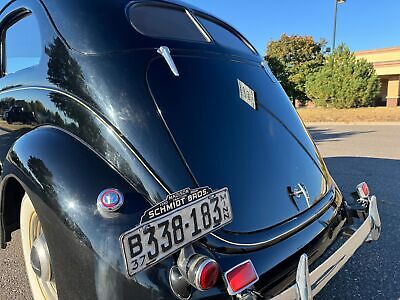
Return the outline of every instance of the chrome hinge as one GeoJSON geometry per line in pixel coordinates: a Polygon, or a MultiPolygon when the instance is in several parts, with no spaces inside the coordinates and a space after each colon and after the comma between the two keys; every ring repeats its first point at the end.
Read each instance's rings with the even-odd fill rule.
{"type": "Polygon", "coordinates": [[[157,49],[157,52],[163,56],[171,70],[174,75],[178,77],[179,75],[179,73],[176,66],[170,53],[170,49],[166,46],[162,46],[157,49]]]}

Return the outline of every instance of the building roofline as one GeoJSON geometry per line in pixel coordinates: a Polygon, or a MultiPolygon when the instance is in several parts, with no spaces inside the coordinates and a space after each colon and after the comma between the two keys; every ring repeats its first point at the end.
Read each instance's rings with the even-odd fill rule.
{"type": "Polygon", "coordinates": [[[400,66],[400,60],[395,60],[393,61],[386,61],[372,62],[375,67],[387,67],[400,66]]]}
{"type": "Polygon", "coordinates": [[[355,54],[356,55],[373,54],[378,53],[382,53],[393,52],[400,51],[400,46],[395,46],[393,47],[382,48],[376,49],[366,50],[356,51],[355,54]]]}

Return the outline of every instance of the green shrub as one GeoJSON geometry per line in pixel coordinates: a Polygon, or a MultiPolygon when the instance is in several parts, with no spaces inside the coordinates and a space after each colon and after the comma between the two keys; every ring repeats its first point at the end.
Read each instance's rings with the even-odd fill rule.
{"type": "Polygon", "coordinates": [[[306,80],[305,89],[307,97],[314,101],[317,106],[323,106],[328,107],[332,106],[336,108],[346,108],[372,106],[374,100],[380,91],[380,83],[372,64],[363,59],[356,58],[349,48],[342,44],[330,55],[326,59],[325,64],[316,72],[309,75],[306,80]]]}

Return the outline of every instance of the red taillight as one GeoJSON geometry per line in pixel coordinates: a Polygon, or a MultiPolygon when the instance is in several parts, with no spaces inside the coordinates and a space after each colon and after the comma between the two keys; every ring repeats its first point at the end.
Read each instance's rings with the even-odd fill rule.
{"type": "Polygon", "coordinates": [[[199,290],[207,290],[213,287],[216,283],[218,279],[219,273],[219,266],[216,261],[204,255],[198,254],[192,254],[194,252],[193,249],[189,258],[182,257],[185,253],[181,251],[180,257],[178,259],[178,266],[179,270],[188,283],[199,290]]]}
{"type": "Polygon", "coordinates": [[[255,283],[258,279],[258,275],[251,261],[248,260],[234,267],[225,273],[225,278],[228,285],[228,290],[229,294],[234,295],[244,290],[255,283]]]}
{"type": "Polygon", "coordinates": [[[367,198],[369,195],[369,188],[366,182],[363,182],[357,185],[357,191],[360,198],[367,198]]]}
{"type": "Polygon", "coordinates": [[[189,246],[182,250],[178,258],[177,265],[171,268],[169,276],[169,283],[174,294],[181,299],[190,299],[193,287],[201,291],[207,290],[213,287],[216,283],[218,281],[220,268],[216,261],[204,255],[195,253],[193,247],[189,246]]]}
{"type": "Polygon", "coordinates": [[[199,279],[198,283],[201,290],[207,290],[214,286],[218,279],[219,272],[219,268],[216,262],[212,260],[209,260],[204,266],[203,268],[199,269],[199,279]]]}

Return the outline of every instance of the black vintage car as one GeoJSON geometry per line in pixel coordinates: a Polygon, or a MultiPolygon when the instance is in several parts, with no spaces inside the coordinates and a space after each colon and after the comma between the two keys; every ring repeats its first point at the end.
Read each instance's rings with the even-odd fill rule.
{"type": "MultiPolygon", "coordinates": [[[[194,299],[207,298],[268,299],[309,299],[317,294],[363,242],[379,239],[380,222],[375,195],[371,196],[365,182],[358,185],[356,197],[345,200],[330,175],[311,138],[276,78],[251,44],[233,28],[206,12],[176,1],[80,0],[15,0],[1,7],[0,28],[2,38],[0,92],[0,103],[4,101],[23,103],[36,116],[35,125],[9,133],[15,140],[2,160],[0,211],[0,239],[3,249],[10,240],[12,232],[20,227],[26,268],[34,299],[194,299]],[[27,53],[23,57],[38,57],[22,67],[12,70],[12,48],[8,48],[16,28],[26,24],[24,38],[37,38],[40,46],[37,53],[27,53]],[[349,237],[339,248],[339,236],[349,237]]],[[[21,49],[33,51],[32,45],[21,49]]]]}

